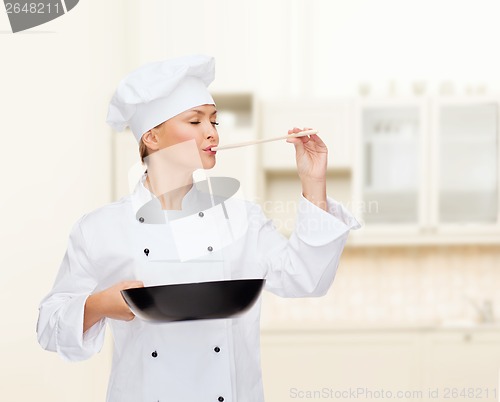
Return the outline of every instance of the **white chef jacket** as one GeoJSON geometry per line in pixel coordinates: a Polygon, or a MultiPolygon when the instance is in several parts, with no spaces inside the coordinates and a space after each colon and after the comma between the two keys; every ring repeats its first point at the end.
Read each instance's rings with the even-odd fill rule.
{"type": "MultiPolygon", "coordinates": [[[[251,309],[237,318],[189,321],[162,324],[146,322],[136,317],[129,322],[104,318],[83,334],[84,305],[88,296],[124,280],[142,280],[146,285],[246,278],[266,278],[265,289],[283,297],[321,296],[327,292],[334,278],[341,254],[350,230],[358,228],[359,224],[343,206],[328,197],[328,213],[300,196],[296,227],[289,240],[279,234],[258,205],[245,201],[231,200],[178,219],[166,214],[165,224],[148,224],[148,219],[136,215],[140,208],[155,198],[144,186],[145,174],[132,194],[83,216],[74,226],[70,234],[68,247],[52,290],[41,302],[37,327],[38,341],[44,349],[57,352],[62,358],[72,361],[84,360],[99,352],[103,344],[106,322],[111,327],[114,343],[113,358],[107,396],[107,402],[206,402],[264,402],[260,363],[260,297],[251,309]]],[[[200,204],[198,188],[194,184],[182,201],[183,210],[200,204]]]]}

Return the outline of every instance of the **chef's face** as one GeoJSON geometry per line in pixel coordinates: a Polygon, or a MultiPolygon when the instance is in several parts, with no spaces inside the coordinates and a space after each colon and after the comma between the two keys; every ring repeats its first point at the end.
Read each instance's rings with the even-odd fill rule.
{"type": "Polygon", "coordinates": [[[195,107],[181,113],[164,122],[160,127],[161,132],[158,137],[158,146],[160,150],[187,141],[194,140],[204,169],[209,169],[214,167],[216,161],[215,156],[217,151],[211,151],[209,147],[218,145],[219,139],[217,129],[217,112],[215,106],[207,104],[195,107]]]}

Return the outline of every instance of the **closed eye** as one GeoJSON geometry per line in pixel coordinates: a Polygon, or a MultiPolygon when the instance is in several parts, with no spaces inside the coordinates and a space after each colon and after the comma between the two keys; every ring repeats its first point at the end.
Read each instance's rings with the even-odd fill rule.
{"type": "MultiPolygon", "coordinates": [[[[197,125],[197,124],[201,124],[201,122],[199,121],[195,121],[197,122],[190,122],[190,124],[197,125]]],[[[217,122],[211,122],[211,124],[216,126],[220,124],[217,122]]]]}

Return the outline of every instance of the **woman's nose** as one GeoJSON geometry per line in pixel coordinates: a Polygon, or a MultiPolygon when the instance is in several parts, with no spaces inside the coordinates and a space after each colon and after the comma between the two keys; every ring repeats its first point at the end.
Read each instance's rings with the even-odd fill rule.
{"type": "Polygon", "coordinates": [[[214,127],[211,123],[209,128],[207,128],[205,135],[207,139],[213,139],[217,140],[218,138],[218,133],[215,127],[214,127]]]}

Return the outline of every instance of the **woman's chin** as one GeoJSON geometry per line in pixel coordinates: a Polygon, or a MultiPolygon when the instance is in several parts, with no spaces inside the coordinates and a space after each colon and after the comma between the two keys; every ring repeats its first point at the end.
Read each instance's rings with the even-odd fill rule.
{"type": "Polygon", "coordinates": [[[211,161],[203,161],[203,169],[207,170],[212,169],[215,165],[216,163],[215,158],[211,161]]]}

